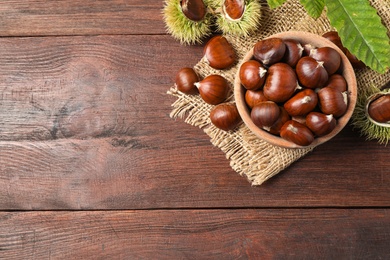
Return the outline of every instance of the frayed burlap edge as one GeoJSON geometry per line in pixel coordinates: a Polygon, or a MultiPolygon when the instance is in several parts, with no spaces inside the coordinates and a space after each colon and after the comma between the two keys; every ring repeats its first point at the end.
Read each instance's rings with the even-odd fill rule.
{"type": "MultiPolygon", "coordinates": [[[[260,185],[270,178],[274,176],[314,149],[315,148],[293,149],[282,148],[270,144],[258,138],[242,123],[235,131],[226,132],[214,127],[209,118],[209,114],[213,106],[205,103],[198,95],[187,95],[172,87],[167,93],[178,98],[172,105],[173,109],[170,115],[173,118],[181,118],[187,123],[200,128],[211,138],[211,143],[223,151],[230,162],[232,169],[249,180],[252,185],[260,185]]],[[[235,49],[239,60],[240,61],[248,50],[259,40],[274,34],[285,31],[294,30],[305,31],[322,35],[325,31],[333,30],[324,12],[316,21],[308,15],[298,0],[290,0],[280,7],[271,11],[264,3],[261,25],[257,33],[248,37],[235,37],[228,35],[224,35],[235,49]]],[[[232,91],[235,76],[241,62],[239,62],[230,69],[221,71],[211,68],[203,57],[194,67],[201,79],[211,74],[218,74],[223,76],[229,81],[232,91]]],[[[379,86],[383,86],[390,81],[390,72],[383,75],[368,69],[364,69],[356,72],[358,88],[363,88],[373,83],[379,86]]],[[[376,3],[375,6],[388,28],[390,21],[389,6],[376,3]]],[[[234,102],[233,94],[228,98],[227,102],[234,102]]]]}

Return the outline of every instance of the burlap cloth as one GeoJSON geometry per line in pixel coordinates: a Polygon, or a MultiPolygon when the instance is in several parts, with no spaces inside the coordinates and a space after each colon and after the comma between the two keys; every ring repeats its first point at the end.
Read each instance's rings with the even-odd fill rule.
{"type": "MultiPolygon", "coordinates": [[[[173,109],[170,115],[173,118],[183,118],[187,124],[202,128],[211,139],[211,143],[219,148],[226,154],[226,158],[230,160],[231,167],[239,174],[246,177],[252,185],[260,185],[265,181],[280,172],[315,148],[299,149],[288,149],[275,146],[259,139],[243,124],[235,131],[226,132],[218,129],[210,123],[209,114],[213,106],[207,104],[197,95],[187,95],[180,92],[173,86],[167,93],[178,98],[172,105],[173,109]]],[[[227,39],[234,47],[240,60],[251,47],[259,40],[279,32],[294,30],[311,32],[321,35],[326,31],[333,30],[324,12],[321,17],[315,20],[308,15],[298,0],[290,0],[280,7],[271,11],[264,2],[261,26],[255,34],[245,38],[236,37],[225,35],[227,39]]],[[[380,74],[368,69],[356,71],[358,89],[364,88],[371,84],[378,86],[383,86],[390,81],[390,72],[380,74]]],[[[201,78],[211,74],[220,74],[230,81],[232,90],[236,73],[239,67],[240,61],[231,69],[222,71],[211,68],[203,58],[193,67],[201,78]]],[[[390,29],[390,1],[375,1],[371,0],[372,6],[376,8],[385,26],[390,29]]],[[[228,101],[234,102],[233,94],[228,101]]]]}

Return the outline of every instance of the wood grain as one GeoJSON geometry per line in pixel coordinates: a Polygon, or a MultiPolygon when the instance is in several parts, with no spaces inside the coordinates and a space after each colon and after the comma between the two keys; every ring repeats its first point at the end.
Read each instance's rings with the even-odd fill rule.
{"type": "Polygon", "coordinates": [[[173,99],[165,93],[173,84],[175,73],[182,67],[195,65],[201,58],[202,46],[182,48],[168,36],[93,36],[87,37],[25,38],[0,39],[0,140],[49,140],[61,138],[88,138],[109,136],[121,134],[126,135],[156,135],[165,129],[147,127],[154,125],[163,126],[161,119],[165,119],[169,113],[173,99]]]}
{"type": "Polygon", "coordinates": [[[38,36],[49,35],[53,36],[60,35],[87,35],[110,34],[165,34],[165,26],[162,19],[162,15],[163,1],[118,0],[71,0],[73,1],[63,0],[48,1],[40,0],[3,0],[0,4],[0,25],[0,36],[38,36]]]}
{"type": "Polygon", "coordinates": [[[373,206],[388,207],[390,203],[390,176],[388,170],[390,166],[386,149],[374,144],[352,136],[350,131],[343,131],[341,136],[311,153],[260,187],[250,187],[249,183],[230,168],[229,163],[219,149],[212,146],[207,137],[201,130],[186,125],[182,122],[175,122],[167,117],[162,122],[170,127],[164,128],[167,133],[162,141],[154,135],[118,136],[88,140],[67,139],[37,142],[0,142],[0,188],[0,208],[5,209],[41,210],[58,209],[150,209],[159,208],[268,207],[361,207],[373,206]],[[181,129],[180,134],[174,134],[176,129],[181,129]]]}
{"type": "Polygon", "coordinates": [[[390,237],[390,215],[387,209],[356,209],[352,210],[316,209],[301,210],[265,209],[252,209],[248,210],[178,210],[102,212],[50,212],[0,213],[0,257],[7,259],[172,259],[324,259],[388,259],[390,255],[388,244],[390,237]]]}

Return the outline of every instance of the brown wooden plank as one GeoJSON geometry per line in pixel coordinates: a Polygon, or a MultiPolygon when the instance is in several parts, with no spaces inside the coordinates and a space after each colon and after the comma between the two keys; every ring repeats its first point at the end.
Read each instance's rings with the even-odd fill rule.
{"type": "Polygon", "coordinates": [[[61,138],[86,138],[108,136],[119,134],[132,135],[157,133],[165,130],[154,126],[164,126],[162,121],[169,113],[174,99],[165,93],[173,84],[175,74],[181,67],[194,65],[201,59],[202,46],[184,48],[167,36],[96,36],[88,37],[19,38],[0,39],[0,140],[49,140],[61,138]]]}
{"type": "Polygon", "coordinates": [[[341,135],[295,163],[283,172],[259,187],[251,187],[245,178],[240,176],[231,169],[222,152],[211,145],[206,135],[200,130],[166,118],[167,133],[158,135],[127,137],[116,137],[86,140],[67,139],[42,142],[0,142],[0,209],[132,209],[165,208],[259,207],[301,207],[378,206],[385,207],[390,205],[390,176],[388,170],[390,166],[386,148],[360,138],[350,138],[351,131],[343,131],[341,135]],[[174,130],[179,128],[184,130],[178,133],[174,130]]]}
{"type": "Polygon", "coordinates": [[[112,0],[108,1],[102,0],[74,0],[70,1],[64,0],[49,1],[35,0],[3,0],[0,4],[0,25],[0,36],[31,36],[54,35],[85,35],[108,34],[165,34],[165,29],[162,17],[163,1],[118,0],[112,0]]]}
{"type": "Polygon", "coordinates": [[[252,209],[248,210],[183,210],[100,212],[19,212],[0,213],[0,256],[5,259],[169,259],[376,259],[388,259],[390,255],[388,243],[390,239],[390,218],[389,211],[385,209],[323,209],[263,210],[252,209]]]}

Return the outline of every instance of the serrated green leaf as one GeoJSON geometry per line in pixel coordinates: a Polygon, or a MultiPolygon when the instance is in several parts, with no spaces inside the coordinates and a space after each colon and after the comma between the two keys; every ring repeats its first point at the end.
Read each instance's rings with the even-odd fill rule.
{"type": "Polygon", "coordinates": [[[274,8],[276,8],[280,6],[288,0],[267,0],[268,5],[273,9],[274,8]]]}
{"type": "Polygon", "coordinates": [[[300,2],[304,7],[308,14],[312,17],[316,19],[319,18],[319,17],[324,9],[325,5],[325,0],[300,0],[300,2]]]}
{"type": "Polygon", "coordinates": [[[381,19],[377,14],[376,9],[371,6],[368,0],[324,0],[327,7],[327,15],[332,26],[336,28],[344,46],[348,49],[359,59],[372,69],[380,73],[384,73],[390,66],[390,45],[386,27],[381,23],[381,19]]]}

